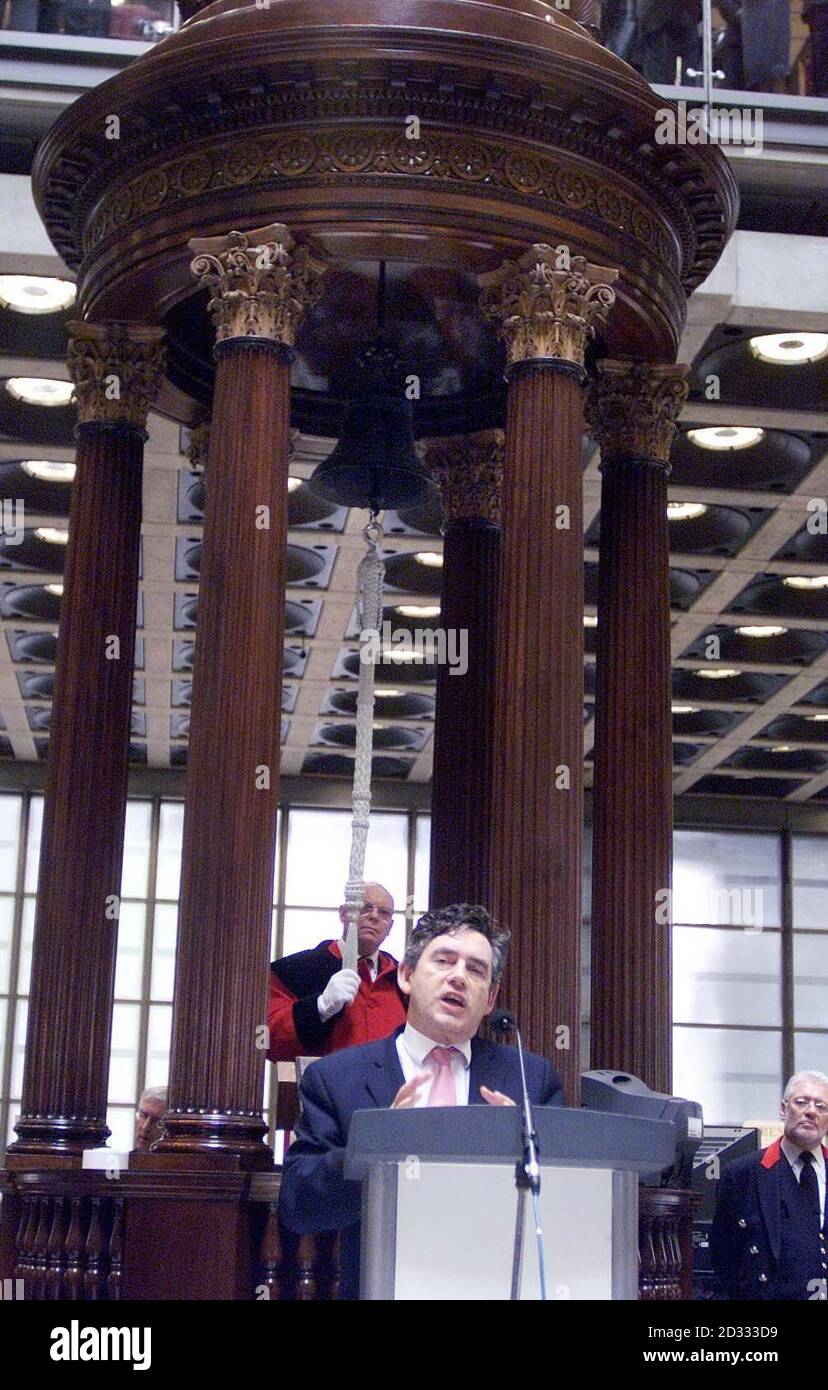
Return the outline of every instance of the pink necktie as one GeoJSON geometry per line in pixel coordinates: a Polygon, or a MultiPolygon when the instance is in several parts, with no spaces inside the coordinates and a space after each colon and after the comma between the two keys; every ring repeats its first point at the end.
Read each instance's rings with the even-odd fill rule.
{"type": "Polygon", "coordinates": [[[438,1046],[433,1048],[428,1055],[436,1062],[437,1070],[426,1103],[427,1107],[453,1106],[457,1104],[456,1087],[452,1069],[452,1059],[457,1050],[453,1047],[444,1047],[438,1046]]]}

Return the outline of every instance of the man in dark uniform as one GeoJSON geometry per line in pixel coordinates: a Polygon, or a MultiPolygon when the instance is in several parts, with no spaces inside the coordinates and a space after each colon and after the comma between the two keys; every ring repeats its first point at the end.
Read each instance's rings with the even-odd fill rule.
{"type": "Polygon", "coordinates": [[[793,1076],[785,1089],[781,1110],[784,1126],[784,1136],[759,1153],[735,1161],[722,1171],[711,1237],[711,1257],[720,1299],[804,1300],[825,1299],[828,1274],[828,1226],[826,1222],[826,1163],[828,1152],[822,1142],[828,1130],[828,1075],[806,1070],[793,1076]]]}

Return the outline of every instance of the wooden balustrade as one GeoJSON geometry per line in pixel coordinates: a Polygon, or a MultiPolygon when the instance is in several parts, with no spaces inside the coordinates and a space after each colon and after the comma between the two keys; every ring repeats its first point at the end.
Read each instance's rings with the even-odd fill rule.
{"type": "Polygon", "coordinates": [[[694,1194],[684,1190],[643,1188],[639,1188],[639,1298],[643,1301],[689,1300],[692,1296],[692,1219],[696,1201],[694,1194]]]}
{"type": "Polygon", "coordinates": [[[15,1260],[11,1277],[23,1281],[24,1297],[32,1301],[114,1301],[120,1298],[123,1238],[123,1198],[109,1193],[82,1195],[78,1193],[24,1191],[13,1196],[4,1192],[4,1205],[17,1203],[19,1208],[14,1244],[15,1260]]]}
{"type": "MultiPolygon", "coordinates": [[[[147,1174],[123,1172],[115,1185],[97,1172],[80,1172],[76,1169],[33,1173],[0,1181],[3,1202],[0,1232],[0,1278],[22,1280],[26,1299],[37,1301],[113,1301],[121,1298],[125,1264],[129,1261],[133,1277],[144,1248],[126,1243],[130,1227],[125,1215],[130,1201],[146,1202],[150,1189],[147,1174]]],[[[299,1236],[283,1228],[278,1216],[279,1171],[252,1174],[240,1199],[250,1207],[250,1287],[238,1297],[284,1301],[327,1301],[338,1298],[339,1233],[299,1236]]],[[[692,1193],[667,1189],[639,1189],[639,1298],[648,1301],[686,1300],[692,1298],[692,1221],[695,1199],[692,1193]]],[[[182,1298],[203,1297],[204,1293],[189,1287],[186,1260],[179,1261],[182,1298]]],[[[165,1198],[176,1200],[167,1174],[163,1185],[165,1198]]]]}

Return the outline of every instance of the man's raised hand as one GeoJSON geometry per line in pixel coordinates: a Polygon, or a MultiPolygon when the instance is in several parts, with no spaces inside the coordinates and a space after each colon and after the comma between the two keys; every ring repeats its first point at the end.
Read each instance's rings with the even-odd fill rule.
{"type": "Polygon", "coordinates": [[[359,989],[360,977],[357,971],[345,967],[332,976],[325,989],[318,999],[317,1004],[320,1020],[324,1023],[340,1012],[342,1008],[352,1003],[359,989]]]}
{"type": "Polygon", "coordinates": [[[427,1082],[433,1079],[432,1073],[427,1070],[421,1070],[398,1090],[393,1102],[391,1108],[411,1108],[416,1105],[420,1088],[427,1082]]]}
{"type": "Polygon", "coordinates": [[[485,1086],[480,1086],[480,1092],[484,1100],[491,1105],[505,1105],[514,1106],[516,1102],[501,1092],[492,1090],[485,1086]]]}

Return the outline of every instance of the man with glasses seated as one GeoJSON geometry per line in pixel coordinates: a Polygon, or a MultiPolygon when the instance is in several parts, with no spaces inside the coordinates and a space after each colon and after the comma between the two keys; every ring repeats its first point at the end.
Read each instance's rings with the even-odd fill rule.
{"type": "Polygon", "coordinates": [[[828,1132],[828,1074],[806,1071],[795,1074],[786,1085],[781,1107],[785,1134],[763,1151],[735,1161],[722,1170],[711,1236],[711,1256],[719,1297],[726,1299],[799,1300],[826,1300],[828,1273],[828,1224],[826,1220],[826,1163],[828,1151],[822,1142],[828,1132]]]}
{"type": "MultiPolygon", "coordinates": [[[[300,1056],[320,1056],[348,1047],[382,1039],[406,1022],[405,1004],[397,983],[397,961],[388,953],[379,949],[392,928],[394,903],[390,894],[379,883],[367,883],[357,925],[359,971],[342,968],[342,940],[324,940],[315,948],[284,957],[271,965],[268,1017],[270,1048],[267,1055],[272,1062],[293,1061],[300,1056]]],[[[343,929],[348,923],[347,909],[343,904],[338,911],[343,929]]]]}

